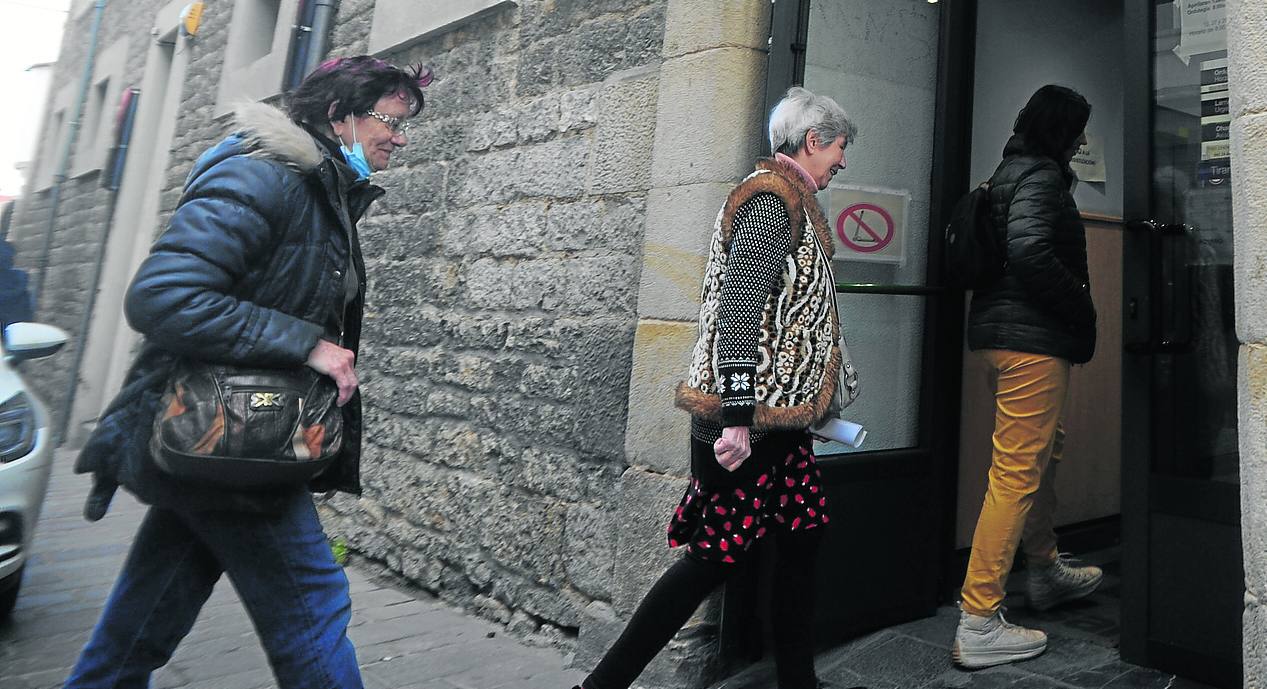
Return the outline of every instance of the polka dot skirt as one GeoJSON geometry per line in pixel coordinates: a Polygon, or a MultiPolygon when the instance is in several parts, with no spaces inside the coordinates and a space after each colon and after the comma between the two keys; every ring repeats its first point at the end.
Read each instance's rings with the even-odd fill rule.
{"type": "Polygon", "coordinates": [[[668,544],[673,548],[685,545],[692,556],[708,561],[734,563],[741,560],[755,542],[773,528],[795,531],[816,528],[831,522],[821,476],[812,451],[812,441],[808,433],[775,433],[753,445],[753,453],[735,473],[728,472],[717,463],[711,444],[692,438],[692,480],[668,525],[668,544]]]}

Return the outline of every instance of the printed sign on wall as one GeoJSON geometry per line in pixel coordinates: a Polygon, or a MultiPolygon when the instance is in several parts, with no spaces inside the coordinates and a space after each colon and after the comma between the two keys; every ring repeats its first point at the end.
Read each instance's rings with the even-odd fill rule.
{"type": "Polygon", "coordinates": [[[906,218],[910,199],[910,192],[872,187],[831,184],[825,192],[828,201],[826,210],[835,246],[835,260],[867,261],[902,264],[905,259],[906,218]]]}
{"type": "Polygon", "coordinates": [[[1070,166],[1080,182],[1101,183],[1106,182],[1106,174],[1102,144],[1098,136],[1087,134],[1087,143],[1079,148],[1070,162],[1070,166]]]}
{"type": "Polygon", "coordinates": [[[1179,42],[1172,51],[1187,66],[1192,56],[1197,54],[1225,50],[1227,45],[1227,29],[1228,17],[1226,0],[1177,0],[1173,5],[1180,31],[1179,42]]]}

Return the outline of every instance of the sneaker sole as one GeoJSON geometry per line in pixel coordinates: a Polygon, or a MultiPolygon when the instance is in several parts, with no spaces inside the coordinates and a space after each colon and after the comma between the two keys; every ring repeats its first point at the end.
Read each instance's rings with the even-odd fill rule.
{"type": "Polygon", "coordinates": [[[1021,646],[1002,649],[996,648],[987,650],[963,652],[957,639],[952,646],[952,658],[955,664],[967,669],[980,669],[1030,659],[1042,654],[1046,650],[1047,644],[1045,640],[1032,647],[1028,646],[1021,646]]]}
{"type": "Polygon", "coordinates": [[[1068,591],[1061,596],[1052,600],[1037,602],[1027,595],[1027,604],[1030,609],[1042,612],[1062,604],[1078,600],[1087,597],[1096,591],[1103,581],[1103,575],[1090,582],[1079,588],[1068,591]]]}

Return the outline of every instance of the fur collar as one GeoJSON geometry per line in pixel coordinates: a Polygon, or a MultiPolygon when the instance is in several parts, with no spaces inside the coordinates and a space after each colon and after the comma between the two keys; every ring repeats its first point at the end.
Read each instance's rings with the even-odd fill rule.
{"type": "Polygon", "coordinates": [[[756,169],[774,173],[750,175],[731,192],[722,212],[723,242],[728,244],[733,227],[733,220],[740,206],[758,193],[774,193],[782,199],[788,212],[793,246],[798,246],[805,223],[804,219],[807,214],[820,243],[829,258],[834,255],[834,246],[829,226],[816,197],[817,190],[810,187],[796,169],[784,162],[773,158],[759,158],[756,163],[756,169]]]}
{"type": "Polygon", "coordinates": [[[302,173],[310,172],[321,164],[324,158],[317,140],[300,126],[296,124],[281,110],[270,105],[252,102],[240,105],[235,110],[234,121],[236,130],[252,156],[274,159],[302,173]]]}
{"type": "Polygon", "coordinates": [[[803,197],[813,198],[818,190],[812,188],[806,183],[804,175],[791,164],[773,157],[758,159],[755,167],[777,173],[786,178],[799,193],[803,197]]]}

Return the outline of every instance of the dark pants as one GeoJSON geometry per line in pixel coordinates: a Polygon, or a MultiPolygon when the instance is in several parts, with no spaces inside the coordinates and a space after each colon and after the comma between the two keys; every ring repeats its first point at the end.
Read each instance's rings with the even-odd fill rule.
{"type": "MultiPolygon", "coordinates": [[[[738,569],[732,565],[703,561],[689,554],[667,569],[643,599],[626,629],[583,684],[585,689],[627,689],[648,664],[690,617],[707,596],[738,569]]],[[[813,666],[814,566],[822,529],[779,531],[775,536],[778,552],[773,594],[774,652],[780,689],[815,689],[817,681],[813,666]]]]}
{"type": "Polygon", "coordinates": [[[346,635],[351,609],[347,578],[333,557],[309,494],[297,490],[280,514],[250,514],[234,512],[199,512],[154,508],[147,512],[103,613],[63,689],[143,689],[149,686],[150,674],[169,660],[181,640],[186,636],[222,573],[227,573],[253,621],[280,689],[361,689],[362,683],[354,649],[346,635]]]}

